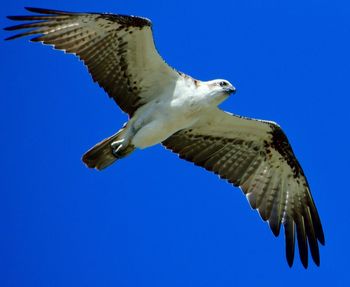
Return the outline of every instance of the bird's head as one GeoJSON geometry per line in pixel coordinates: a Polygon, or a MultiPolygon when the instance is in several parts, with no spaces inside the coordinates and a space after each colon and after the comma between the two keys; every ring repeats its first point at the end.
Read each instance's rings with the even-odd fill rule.
{"type": "Polygon", "coordinates": [[[235,87],[228,81],[226,80],[220,79],[216,79],[218,80],[214,80],[206,82],[206,85],[208,89],[207,94],[211,101],[212,101],[217,105],[224,101],[228,96],[235,93],[236,91],[235,87]]]}

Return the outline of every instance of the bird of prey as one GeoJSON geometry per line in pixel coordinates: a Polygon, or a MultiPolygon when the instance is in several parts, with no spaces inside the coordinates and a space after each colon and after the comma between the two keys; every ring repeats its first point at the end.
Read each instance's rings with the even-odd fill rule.
{"type": "Polygon", "coordinates": [[[76,55],[86,66],[92,77],[129,117],[128,121],[118,132],[97,144],[81,158],[88,167],[101,170],[133,152],[136,148],[143,149],[159,143],[177,154],[182,158],[215,173],[244,192],[252,208],[257,210],[263,220],[267,221],[274,235],[278,237],[282,224],[285,232],[286,256],[289,266],[293,265],[296,236],[301,260],[304,267],[308,267],[308,248],[316,265],[320,264],[318,242],[324,246],[324,234],[318,213],[314,203],[306,177],[283,131],[276,123],[237,116],[221,110],[217,106],[235,92],[234,86],[226,80],[200,81],[174,69],[165,63],[155,48],[152,32],[152,24],[150,20],[141,17],[103,13],[86,13],[68,12],[35,8],[25,8],[36,15],[10,16],[8,18],[15,21],[25,21],[25,23],[5,28],[7,30],[23,30],[20,34],[9,37],[7,40],[29,35],[36,35],[31,41],[51,45],[56,49],[76,55]]]}

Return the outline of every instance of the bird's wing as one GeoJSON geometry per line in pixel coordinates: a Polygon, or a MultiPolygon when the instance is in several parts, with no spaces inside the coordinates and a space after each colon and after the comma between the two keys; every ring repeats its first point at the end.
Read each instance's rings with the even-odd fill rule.
{"type": "Polygon", "coordinates": [[[222,111],[218,109],[214,109],[195,125],[190,128],[179,131],[163,142],[164,146],[176,153],[182,158],[217,174],[222,178],[227,180],[234,185],[241,187],[253,209],[257,209],[263,220],[267,221],[275,236],[279,235],[281,223],[284,225],[286,246],[286,255],[288,263],[292,267],[294,257],[295,234],[296,234],[301,261],[306,269],[308,262],[308,244],[313,258],[318,266],[320,262],[318,243],[324,244],[324,235],[319,216],[310,192],[309,186],[303,171],[292,150],[287,138],[281,128],[275,123],[239,117],[222,111]]]}
{"type": "Polygon", "coordinates": [[[76,13],[36,8],[25,8],[31,12],[37,13],[39,15],[17,16],[8,16],[9,19],[17,21],[26,21],[27,23],[5,28],[5,30],[17,30],[30,29],[6,39],[9,40],[24,36],[40,34],[30,41],[52,45],[57,49],[77,55],[86,65],[93,79],[113,98],[123,111],[127,112],[130,116],[141,106],[158,96],[166,89],[170,89],[174,85],[179,74],[164,62],[155,48],[150,20],[139,17],[122,15],[89,13],[76,13]]]}

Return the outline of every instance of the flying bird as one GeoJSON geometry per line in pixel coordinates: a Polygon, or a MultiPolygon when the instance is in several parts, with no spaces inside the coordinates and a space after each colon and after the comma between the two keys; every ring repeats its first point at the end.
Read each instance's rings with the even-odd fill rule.
{"type": "Polygon", "coordinates": [[[226,80],[201,81],[176,70],[165,63],[156,50],[153,38],[151,21],[141,17],[103,13],[86,13],[68,12],[35,8],[26,8],[30,12],[37,13],[25,16],[8,16],[9,19],[26,23],[4,28],[9,31],[22,30],[20,34],[9,37],[8,40],[30,35],[36,35],[31,41],[51,45],[56,49],[76,55],[86,66],[92,77],[129,117],[128,122],[116,133],[97,144],[84,154],[82,159],[88,167],[102,170],[131,153],[136,149],[143,149],[160,143],[168,149],[178,154],[182,158],[215,173],[244,192],[252,208],[257,210],[263,220],[267,221],[274,235],[278,237],[282,224],[285,232],[286,256],[289,266],[293,265],[296,236],[301,261],[304,267],[308,267],[308,248],[316,265],[320,264],[319,248],[318,243],[324,245],[325,241],[321,222],[311,194],[308,182],[284,132],[277,123],[238,116],[219,109],[218,105],[235,92],[235,87],[226,80]]]}

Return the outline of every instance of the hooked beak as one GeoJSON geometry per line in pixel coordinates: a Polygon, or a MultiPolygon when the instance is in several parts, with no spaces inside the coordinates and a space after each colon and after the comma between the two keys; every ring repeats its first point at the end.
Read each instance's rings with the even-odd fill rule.
{"type": "Polygon", "coordinates": [[[229,94],[234,94],[236,92],[236,88],[233,86],[229,86],[231,87],[228,87],[224,90],[229,94]]]}

